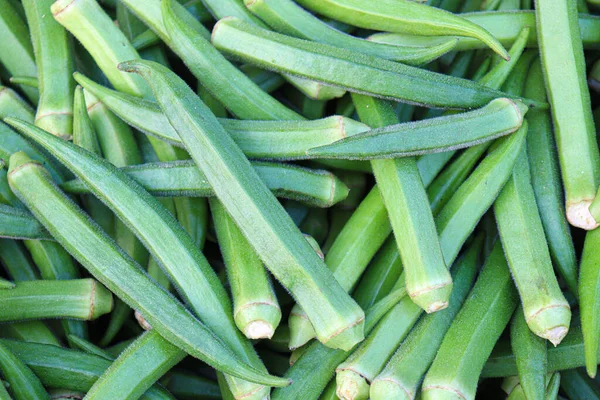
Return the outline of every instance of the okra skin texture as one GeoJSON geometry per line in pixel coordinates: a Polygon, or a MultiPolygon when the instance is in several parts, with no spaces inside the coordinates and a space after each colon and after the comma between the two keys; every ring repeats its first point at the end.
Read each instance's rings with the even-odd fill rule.
{"type": "Polygon", "coordinates": [[[307,154],[319,157],[338,158],[358,160],[369,159],[394,158],[421,155],[431,153],[451,151],[473,146],[514,132],[521,127],[524,116],[528,109],[521,101],[514,102],[505,98],[499,98],[492,101],[478,110],[419,121],[400,124],[393,124],[347,138],[326,146],[309,150],[307,154]]]}
{"type": "Polygon", "coordinates": [[[559,287],[553,268],[541,221],[539,215],[531,182],[526,153],[524,148],[517,161],[512,176],[496,200],[494,206],[494,212],[502,243],[515,284],[519,292],[528,326],[537,335],[557,345],[567,333],[571,317],[570,307],[559,287]]]}
{"type": "MultiPolygon", "coordinates": [[[[0,369],[4,378],[10,386],[11,392],[15,400],[43,400],[50,399],[50,397],[37,376],[12,353],[9,348],[0,343],[0,369]]],[[[5,391],[3,382],[0,382],[0,386],[5,391]]],[[[11,397],[7,394],[5,398],[10,399],[11,397]]]]}
{"type": "Polygon", "coordinates": [[[363,339],[364,314],[337,282],[303,237],[279,203],[260,180],[241,151],[229,137],[213,115],[184,82],[169,70],[157,64],[145,61],[137,61],[120,65],[122,69],[141,74],[152,87],[161,107],[177,131],[193,159],[204,173],[219,199],[267,267],[296,298],[306,311],[314,326],[320,340],[334,347],[350,348],[363,339]],[[227,185],[223,185],[223,176],[227,176],[227,185]],[[240,209],[238,204],[245,204],[245,210],[240,209]]]}
{"type": "Polygon", "coordinates": [[[28,213],[17,208],[2,204],[0,204],[0,222],[1,226],[0,231],[0,237],[15,239],[33,239],[52,240],[52,238],[39,223],[39,222],[28,213]]]}
{"type": "Polygon", "coordinates": [[[477,383],[483,367],[497,340],[509,321],[518,303],[518,296],[513,284],[508,266],[502,251],[502,247],[498,241],[486,262],[472,290],[444,338],[436,357],[423,382],[422,391],[423,399],[451,398],[474,399],[477,383]]]}
{"type": "Polygon", "coordinates": [[[586,375],[584,371],[580,369],[574,369],[572,370],[566,370],[561,373],[562,378],[560,386],[563,392],[567,395],[569,399],[577,400],[590,399],[596,399],[600,398],[600,388],[597,382],[586,375]]]}
{"type": "Polygon", "coordinates": [[[600,296],[598,292],[598,288],[600,284],[600,273],[597,249],[600,244],[600,228],[587,233],[581,258],[579,276],[579,292],[581,316],[581,322],[585,352],[585,362],[587,373],[594,378],[597,372],[599,342],[598,335],[600,331],[600,317],[597,312],[600,307],[600,296]]]}
{"type": "Polygon", "coordinates": [[[178,302],[150,279],[148,275],[103,232],[91,221],[54,185],[46,171],[37,164],[31,162],[21,153],[17,153],[12,157],[13,161],[9,181],[13,190],[58,241],[91,273],[130,306],[142,312],[146,320],[164,337],[188,353],[209,363],[217,368],[240,378],[265,384],[287,384],[286,380],[268,376],[243,363],[204,326],[197,320],[178,302]],[[35,201],[40,192],[44,193],[45,201],[41,203],[35,201]],[[101,268],[110,259],[110,269],[101,268]]]}
{"type": "MultiPolygon", "coordinates": [[[[348,187],[340,180],[328,171],[309,169],[286,164],[263,162],[252,162],[253,166],[265,184],[277,197],[290,199],[299,201],[313,207],[328,208],[345,199],[348,194],[348,187]]],[[[169,197],[214,197],[214,192],[206,180],[206,178],[190,159],[181,161],[149,163],[124,167],[120,169],[140,184],[143,188],[154,196],[169,197]]],[[[83,181],[77,179],[63,183],[60,188],[70,193],[87,194],[90,190],[83,181]]]]}
{"type": "Polygon", "coordinates": [[[595,136],[595,130],[591,108],[589,91],[586,80],[586,71],[580,32],[578,28],[578,13],[575,1],[549,0],[551,1],[536,1],[536,24],[541,58],[548,96],[553,118],[553,122],[565,194],[566,214],[571,225],[589,230],[594,229],[599,225],[588,210],[590,203],[594,200],[600,180],[600,154],[595,136]]]}
{"type": "Polygon", "coordinates": [[[378,57],[400,62],[410,65],[426,64],[441,56],[452,49],[457,41],[451,39],[432,47],[420,46],[397,46],[382,44],[351,36],[337,30],[314,16],[290,0],[245,0],[246,7],[276,31],[285,34],[303,39],[316,41],[378,57]]]}
{"type": "Polygon", "coordinates": [[[543,339],[536,336],[528,327],[522,308],[518,307],[513,317],[510,328],[511,346],[514,352],[518,371],[520,384],[527,399],[536,400],[544,400],[546,386],[545,384],[547,372],[547,344],[543,339]]]}
{"type": "MultiPolygon", "coordinates": [[[[530,131],[527,140],[527,152],[531,174],[531,181],[534,191],[536,201],[546,236],[551,256],[557,269],[565,280],[572,294],[578,295],[577,276],[577,260],[569,226],[565,213],[564,202],[564,192],[562,186],[550,115],[547,111],[537,110],[531,110],[526,117],[529,122],[530,131]]],[[[545,96],[545,89],[540,62],[535,62],[532,66],[528,75],[525,90],[525,95],[537,100],[543,100],[545,96]]]]}
{"type": "Polygon", "coordinates": [[[270,279],[261,261],[228,214],[222,204],[214,198],[210,204],[217,237],[227,270],[228,279],[230,283],[234,306],[233,314],[237,327],[250,339],[271,338],[281,319],[281,310],[271,284],[270,279]]]}
{"type": "Polygon", "coordinates": [[[431,364],[443,339],[453,320],[458,313],[473,284],[477,270],[482,241],[478,239],[457,262],[454,273],[454,286],[448,308],[432,315],[427,315],[421,319],[407,337],[397,349],[387,364],[371,383],[370,392],[370,398],[374,400],[395,399],[414,399],[422,378],[431,364]]]}
{"type": "Polygon", "coordinates": [[[74,65],[71,40],[63,27],[50,17],[50,10],[53,0],[25,0],[23,4],[31,34],[32,42],[38,71],[39,91],[40,96],[35,119],[36,125],[60,137],[68,139],[72,135],[73,112],[73,96],[75,85],[72,76],[74,65]]]}
{"type": "Polygon", "coordinates": [[[33,123],[34,119],[34,111],[29,104],[25,101],[13,90],[11,88],[0,85],[0,118],[4,118],[9,116],[13,116],[27,121],[33,123]]]}
{"type": "Polygon", "coordinates": [[[61,281],[40,280],[17,283],[13,289],[0,290],[0,321],[4,322],[46,318],[73,318],[83,320],[93,320],[111,311],[113,304],[111,293],[92,279],[73,280],[61,281]]]}
{"type": "MultiPolygon", "coordinates": [[[[452,280],[445,263],[439,244],[438,237],[426,192],[418,170],[415,158],[404,158],[392,160],[375,160],[371,162],[374,174],[390,219],[406,275],[406,287],[409,295],[414,302],[428,313],[435,312],[447,307],[452,285],[452,280]]],[[[364,95],[352,95],[361,120],[373,127],[382,127],[399,121],[390,104],[364,95]]]]}
{"type": "Polygon", "coordinates": [[[509,58],[507,51],[491,34],[480,27],[451,13],[436,8],[406,0],[395,1],[391,0],[386,0],[375,3],[365,3],[358,0],[300,0],[299,3],[318,13],[340,21],[367,29],[420,35],[435,36],[445,35],[450,36],[465,36],[477,38],[489,46],[493,50],[505,59],[509,58]]]}
{"type": "Polygon", "coordinates": [[[212,41],[215,47],[233,57],[265,68],[288,73],[316,80],[352,91],[392,100],[439,108],[468,108],[481,107],[497,97],[506,97],[503,93],[482,86],[476,83],[459,78],[451,77],[331,46],[297,39],[261,29],[234,18],[226,18],[219,21],[213,30],[212,41]],[[346,71],[341,75],[333,71],[346,71]]]}

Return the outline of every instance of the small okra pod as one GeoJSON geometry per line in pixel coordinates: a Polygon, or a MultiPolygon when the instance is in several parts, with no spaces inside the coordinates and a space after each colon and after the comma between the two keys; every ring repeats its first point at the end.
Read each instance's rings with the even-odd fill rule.
{"type": "Polygon", "coordinates": [[[518,304],[518,298],[499,240],[486,262],[470,294],[446,334],[434,361],[426,375],[422,387],[422,395],[424,400],[444,398],[460,399],[474,399],[477,385],[484,364],[518,304]]]}
{"type": "Polygon", "coordinates": [[[64,281],[42,280],[19,282],[14,288],[7,290],[0,290],[0,322],[48,318],[72,318],[84,320],[93,320],[111,311],[113,305],[112,294],[95,280],[89,279],[76,279],[64,281]]]}
{"type": "Polygon", "coordinates": [[[4,118],[9,116],[13,116],[24,120],[33,123],[34,119],[34,111],[29,104],[25,101],[13,90],[11,88],[0,85],[0,118],[4,118]]]}
{"type": "Polygon", "coordinates": [[[37,76],[15,76],[11,77],[10,82],[14,84],[23,86],[37,89],[39,85],[38,81],[37,76]]]}
{"type": "Polygon", "coordinates": [[[114,359],[111,355],[104,350],[90,342],[77,336],[73,335],[68,335],[67,340],[71,346],[71,347],[75,349],[79,349],[88,353],[97,355],[110,361],[114,359]]]}
{"type": "Polygon", "coordinates": [[[528,109],[522,102],[503,98],[499,98],[491,101],[488,105],[477,110],[419,121],[391,125],[356,135],[319,148],[309,149],[308,156],[319,157],[353,159],[361,160],[368,159],[395,158],[439,152],[445,152],[469,147],[507,135],[514,132],[521,127],[524,116],[528,109]]]}
{"type": "Polygon", "coordinates": [[[510,269],[520,296],[527,324],[535,334],[557,345],[567,333],[571,317],[571,311],[569,305],[561,291],[554,272],[541,220],[539,215],[531,182],[526,152],[524,148],[518,157],[513,174],[495,201],[494,211],[500,236],[510,269]]]}
{"type": "Polygon", "coordinates": [[[63,27],[50,16],[50,9],[54,0],[26,0],[22,2],[24,7],[31,33],[31,37],[38,71],[37,75],[39,82],[39,100],[35,120],[36,125],[62,138],[69,139],[72,133],[73,113],[73,96],[75,85],[72,75],[74,68],[71,39],[63,27]]]}
{"type": "Polygon", "coordinates": [[[592,377],[596,376],[598,360],[600,325],[600,293],[597,291],[600,284],[600,268],[598,268],[599,262],[597,249],[600,244],[600,229],[596,229],[586,234],[583,251],[580,264],[579,281],[579,298],[581,314],[581,323],[583,335],[583,341],[585,349],[585,363],[588,374],[592,377]]]}
{"type": "Polygon", "coordinates": [[[281,283],[288,288],[307,312],[317,332],[319,339],[331,346],[349,349],[363,338],[364,313],[337,282],[295,226],[284,210],[257,175],[239,148],[225,132],[216,118],[186,84],[171,71],[155,63],[144,61],[121,63],[121,69],[138,73],[148,80],[163,111],[175,128],[195,162],[205,174],[217,196],[261,259],[281,283]],[[224,173],[230,176],[226,185],[222,178],[224,173]],[[243,209],[238,206],[245,203],[243,209]]]}
{"type": "MultiPolygon", "coordinates": [[[[236,58],[265,68],[288,73],[316,80],[352,91],[379,97],[431,107],[452,108],[466,108],[481,107],[496,98],[506,96],[503,93],[464,79],[452,77],[331,46],[302,40],[264,30],[237,19],[229,17],[219,21],[213,30],[212,42],[218,49],[236,58]],[[345,74],[340,74],[335,71],[345,70],[345,74]]],[[[533,104],[542,105],[526,101],[527,105],[533,104]]]]}
{"type": "MultiPolygon", "coordinates": [[[[13,395],[15,400],[48,400],[50,397],[40,380],[26,365],[13,354],[7,346],[0,344],[0,369],[3,377],[9,385],[11,394],[13,395]]],[[[0,381],[0,385],[4,390],[4,383],[0,381]]],[[[10,399],[11,397],[5,397],[10,399]]]]}
{"type": "Polygon", "coordinates": [[[52,240],[51,236],[45,230],[38,221],[29,214],[21,209],[2,204],[0,204],[0,237],[4,238],[19,239],[31,239],[52,240]]]}
{"type": "Polygon", "coordinates": [[[61,244],[89,271],[130,306],[142,312],[144,316],[160,334],[190,354],[207,362],[219,369],[245,379],[265,384],[288,384],[287,380],[269,376],[242,362],[218,339],[201,323],[190,314],[183,306],[151,280],[146,273],[111,240],[98,226],[88,219],[79,208],[55,186],[47,172],[38,164],[34,163],[22,153],[16,153],[12,158],[9,179],[12,189],[61,244]],[[44,202],[39,202],[40,191],[43,191],[44,202]],[[110,269],[102,268],[108,262],[112,265],[110,269]]]}
{"type": "Polygon", "coordinates": [[[588,377],[583,369],[574,369],[570,370],[566,370],[561,373],[561,378],[560,387],[563,393],[567,395],[569,399],[575,400],[600,399],[600,385],[595,380],[588,377]]]}
{"type": "Polygon", "coordinates": [[[508,60],[509,56],[507,52],[494,36],[479,26],[449,12],[408,0],[386,0],[375,3],[366,3],[359,0],[300,0],[299,3],[315,12],[346,23],[368,29],[428,36],[465,36],[475,38],[483,42],[502,57],[508,60]]]}
{"type": "Polygon", "coordinates": [[[482,240],[478,239],[456,263],[453,279],[455,283],[448,308],[437,313],[423,317],[398,348],[385,367],[372,381],[370,389],[370,398],[374,400],[397,399],[414,399],[422,378],[431,364],[444,337],[454,318],[459,311],[463,302],[469,293],[476,276],[482,240]]]}
{"type": "Polygon", "coordinates": [[[565,194],[567,220],[573,225],[588,230],[594,229],[600,225],[590,213],[589,207],[595,196],[600,180],[600,154],[596,139],[590,101],[590,94],[586,82],[586,70],[581,37],[578,27],[578,13],[575,1],[550,0],[544,1],[537,0],[536,5],[536,23],[541,58],[548,96],[553,118],[553,122],[565,194]]]}
{"type": "MultiPolygon", "coordinates": [[[[9,0],[0,0],[0,29],[3,39],[0,45],[0,63],[8,70],[11,75],[19,75],[24,74],[30,76],[37,76],[37,68],[29,30],[24,20],[9,0]]],[[[29,100],[34,103],[38,102],[39,95],[37,90],[30,88],[23,88],[24,92],[29,100]]]]}
{"type": "Polygon", "coordinates": [[[271,339],[281,319],[281,311],[269,277],[261,261],[228,214],[222,204],[217,199],[211,199],[210,205],[218,241],[225,263],[233,301],[233,314],[237,327],[250,339],[271,339]]]}
{"type": "Polygon", "coordinates": [[[45,344],[52,345],[60,347],[61,345],[60,341],[56,338],[55,334],[41,321],[24,321],[20,322],[15,322],[8,324],[0,324],[0,336],[3,338],[8,338],[22,341],[45,344]]]}
{"type": "Polygon", "coordinates": [[[253,13],[269,24],[269,26],[278,32],[303,39],[315,41],[360,52],[366,54],[412,65],[426,64],[451,50],[457,39],[451,39],[433,46],[395,46],[373,42],[346,34],[334,28],[302,8],[290,0],[245,0],[246,7],[253,13]]]}
{"type": "Polygon", "coordinates": [[[510,330],[511,346],[514,353],[519,374],[520,385],[527,399],[536,400],[544,400],[546,384],[545,383],[547,372],[547,344],[543,339],[535,335],[528,327],[522,307],[518,307],[512,319],[510,330]]]}

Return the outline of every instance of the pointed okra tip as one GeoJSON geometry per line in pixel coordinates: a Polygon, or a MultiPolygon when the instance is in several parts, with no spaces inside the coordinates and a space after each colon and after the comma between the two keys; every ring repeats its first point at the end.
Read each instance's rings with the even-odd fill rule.
{"type": "Polygon", "coordinates": [[[583,200],[576,203],[567,203],[566,208],[566,217],[570,224],[576,227],[587,230],[593,230],[600,226],[590,211],[590,205],[594,202],[591,200],[583,200]]]}
{"type": "Polygon", "coordinates": [[[341,370],[336,372],[336,395],[343,400],[365,400],[369,398],[369,385],[367,381],[363,376],[352,370],[341,370]]]}

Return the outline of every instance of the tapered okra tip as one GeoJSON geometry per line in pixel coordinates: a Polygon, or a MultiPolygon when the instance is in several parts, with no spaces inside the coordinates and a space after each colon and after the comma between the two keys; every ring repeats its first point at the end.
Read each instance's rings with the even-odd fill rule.
{"type": "Polygon", "coordinates": [[[594,217],[590,211],[590,205],[592,204],[592,200],[583,200],[576,203],[567,204],[566,211],[567,219],[571,225],[580,228],[587,230],[593,230],[597,228],[600,224],[596,221],[594,217]]]}
{"type": "Polygon", "coordinates": [[[543,335],[556,347],[561,342],[568,332],[568,328],[566,327],[558,327],[550,329],[543,335]]]}
{"type": "Polygon", "coordinates": [[[561,342],[568,332],[571,318],[571,311],[567,302],[562,302],[549,305],[539,310],[532,314],[526,314],[526,320],[531,331],[540,337],[549,340],[555,347],[561,342]]]}
{"type": "Polygon", "coordinates": [[[395,379],[384,378],[382,379],[377,379],[373,381],[370,387],[370,400],[385,400],[389,399],[404,400],[413,400],[414,395],[412,394],[395,379]]]}
{"type": "Polygon", "coordinates": [[[336,393],[339,398],[343,400],[366,400],[369,396],[369,385],[367,381],[363,376],[352,370],[341,370],[336,373],[336,385],[337,383],[336,393]]]}

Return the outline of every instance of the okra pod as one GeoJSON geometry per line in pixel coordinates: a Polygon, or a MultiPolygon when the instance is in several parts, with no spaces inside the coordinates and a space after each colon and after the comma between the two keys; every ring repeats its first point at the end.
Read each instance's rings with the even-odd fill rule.
{"type": "Polygon", "coordinates": [[[583,251],[580,264],[579,281],[579,290],[581,317],[581,321],[585,350],[585,363],[588,374],[592,377],[595,377],[597,371],[599,343],[598,335],[600,331],[600,318],[598,314],[598,310],[600,306],[600,296],[598,292],[598,286],[600,283],[600,278],[597,253],[595,250],[600,242],[600,228],[587,233],[585,239],[583,251]]]}
{"type": "Polygon", "coordinates": [[[6,205],[0,204],[0,221],[1,226],[0,231],[0,237],[15,239],[34,239],[51,240],[51,237],[40,224],[39,222],[28,213],[20,209],[6,205]]]}
{"type": "Polygon", "coordinates": [[[600,399],[600,385],[594,380],[587,376],[582,369],[574,369],[572,370],[566,370],[561,373],[561,381],[560,386],[563,392],[567,395],[569,399],[577,400],[590,399],[600,399]]]}
{"type": "MultiPolygon", "coordinates": [[[[36,375],[4,345],[0,343],[0,369],[4,378],[10,386],[11,392],[15,400],[45,400],[51,398],[36,375]]],[[[0,386],[4,387],[4,383],[0,381],[0,386]]],[[[10,396],[4,398],[10,399],[10,396]]]]}
{"type": "Polygon", "coordinates": [[[0,118],[4,118],[9,116],[13,116],[33,123],[34,119],[34,111],[29,104],[25,101],[13,90],[11,88],[0,85],[0,118]]]}

